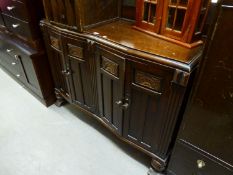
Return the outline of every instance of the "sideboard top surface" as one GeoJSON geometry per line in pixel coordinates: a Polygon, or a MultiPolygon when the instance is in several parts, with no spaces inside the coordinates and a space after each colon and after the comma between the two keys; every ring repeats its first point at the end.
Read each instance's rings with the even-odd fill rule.
{"type": "Polygon", "coordinates": [[[190,49],[159,38],[144,33],[139,31],[132,28],[133,24],[133,23],[128,21],[122,20],[117,20],[117,21],[97,26],[86,31],[87,32],[108,40],[115,43],[122,45],[126,47],[144,52],[156,55],[167,58],[184,63],[188,64],[193,61],[197,54],[201,50],[201,46],[194,48],[190,49]]]}

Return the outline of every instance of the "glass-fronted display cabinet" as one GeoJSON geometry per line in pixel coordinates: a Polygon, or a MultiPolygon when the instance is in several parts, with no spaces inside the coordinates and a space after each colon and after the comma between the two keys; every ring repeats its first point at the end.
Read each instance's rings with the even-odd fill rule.
{"type": "Polygon", "coordinates": [[[209,4],[211,0],[136,0],[136,28],[145,32],[156,35],[165,39],[170,40],[189,47],[192,47],[200,44],[201,42],[199,37],[202,30],[208,9],[209,4]]]}

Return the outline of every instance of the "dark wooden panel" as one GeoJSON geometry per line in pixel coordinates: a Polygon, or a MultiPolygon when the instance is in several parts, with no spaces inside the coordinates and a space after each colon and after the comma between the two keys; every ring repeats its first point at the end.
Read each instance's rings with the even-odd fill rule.
{"type": "Polygon", "coordinates": [[[214,32],[211,37],[208,47],[206,47],[206,54],[201,66],[201,72],[196,83],[197,87],[193,91],[193,95],[185,113],[185,117],[180,131],[179,138],[180,139],[184,140],[216,157],[217,161],[225,161],[233,170],[233,156],[232,152],[233,144],[233,95],[233,62],[232,47],[233,35],[228,35],[233,29],[233,23],[231,23],[233,14],[233,6],[224,5],[221,9],[217,20],[214,27],[214,32]]]}
{"type": "Polygon", "coordinates": [[[37,89],[38,92],[40,96],[42,96],[41,92],[39,90],[40,86],[39,88],[39,84],[35,71],[31,58],[26,55],[21,53],[22,54],[18,56],[21,58],[22,65],[24,69],[25,74],[27,78],[27,83],[34,88],[37,89]]]}
{"type": "Polygon", "coordinates": [[[217,163],[209,158],[203,154],[202,154],[193,148],[191,148],[181,143],[177,143],[177,144],[174,150],[174,156],[172,156],[171,162],[169,165],[169,174],[175,175],[173,174],[180,175],[228,175],[232,175],[233,173],[230,169],[227,169],[222,163],[222,165],[217,163]]]}
{"type": "Polygon", "coordinates": [[[30,92],[44,104],[47,106],[51,105],[55,101],[53,90],[53,84],[51,80],[50,72],[48,68],[48,63],[45,56],[44,52],[39,52],[21,42],[21,41],[14,38],[13,39],[11,35],[7,35],[2,33],[0,36],[0,46],[1,64],[13,75],[21,81],[26,89],[30,92]]]}
{"type": "Polygon", "coordinates": [[[29,21],[30,18],[29,11],[27,8],[26,4],[18,1],[11,0],[7,0],[4,5],[2,9],[2,13],[19,19],[25,21],[29,21]]]}
{"type": "Polygon", "coordinates": [[[15,18],[5,15],[3,15],[3,16],[7,29],[12,32],[16,35],[20,36],[26,39],[27,38],[31,40],[37,36],[38,36],[38,33],[34,33],[36,32],[32,29],[31,31],[31,27],[29,23],[28,22],[24,22],[15,18]]]}
{"type": "Polygon", "coordinates": [[[99,48],[99,49],[96,55],[97,61],[97,69],[98,83],[99,105],[100,115],[105,122],[111,127],[119,133],[121,134],[122,132],[122,115],[123,115],[121,106],[124,102],[123,100],[124,78],[124,58],[121,57],[111,53],[111,52],[99,48]],[[118,105],[115,103],[119,103],[118,105]]]}
{"type": "Polygon", "coordinates": [[[147,63],[127,62],[126,71],[127,78],[126,81],[126,96],[129,100],[129,107],[126,111],[124,119],[124,137],[137,144],[147,150],[154,153],[162,158],[166,158],[172,139],[172,134],[176,125],[178,114],[179,107],[181,103],[184,93],[184,89],[172,85],[174,70],[160,66],[147,63]]]}
{"type": "Polygon", "coordinates": [[[73,102],[82,106],[89,110],[89,111],[94,112],[96,109],[95,95],[95,91],[92,89],[96,88],[91,80],[91,77],[94,76],[90,69],[90,65],[89,62],[92,56],[89,52],[88,48],[88,44],[86,40],[84,39],[79,38],[75,38],[63,37],[63,44],[65,56],[65,60],[67,65],[67,70],[70,72],[69,81],[70,86],[72,94],[72,98],[73,102]]]}
{"type": "Polygon", "coordinates": [[[1,51],[0,52],[0,64],[15,77],[19,80],[24,83],[26,83],[26,78],[20,61],[20,57],[18,60],[13,60],[10,56],[5,53],[1,51]]]}
{"type": "Polygon", "coordinates": [[[44,34],[44,38],[46,42],[46,45],[48,56],[49,61],[53,77],[54,84],[56,89],[59,91],[69,99],[71,98],[70,93],[70,89],[68,86],[68,77],[64,76],[63,72],[67,69],[66,64],[64,59],[64,55],[62,53],[59,49],[63,50],[62,45],[62,43],[60,43],[61,39],[61,35],[57,33],[50,31],[52,32],[47,32],[45,27],[42,29],[46,31],[44,34]]]}
{"type": "Polygon", "coordinates": [[[83,25],[84,27],[90,25],[105,21],[110,19],[118,17],[118,5],[119,1],[117,0],[95,0],[97,1],[89,0],[81,0],[79,5],[81,6],[80,11],[78,11],[79,14],[81,18],[81,21],[83,21],[83,25]],[[94,15],[94,19],[93,17],[94,15]],[[90,13],[91,12],[93,13],[90,13]]]}
{"type": "Polygon", "coordinates": [[[82,0],[78,1],[72,0],[44,0],[44,4],[47,18],[55,24],[58,25],[72,29],[77,29],[82,30],[86,27],[92,25],[112,19],[118,17],[118,5],[119,1],[117,0],[99,0],[95,1],[91,0],[82,0]]]}
{"type": "Polygon", "coordinates": [[[44,0],[44,4],[47,17],[49,20],[60,23],[76,28],[76,17],[75,10],[77,6],[78,6],[77,1],[71,0],[72,1],[62,0],[44,0]]]}

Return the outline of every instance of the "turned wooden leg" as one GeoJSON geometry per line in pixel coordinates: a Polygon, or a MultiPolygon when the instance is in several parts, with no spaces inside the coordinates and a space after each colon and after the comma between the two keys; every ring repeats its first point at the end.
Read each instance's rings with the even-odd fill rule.
{"type": "Polygon", "coordinates": [[[59,107],[61,107],[66,101],[61,95],[58,91],[55,91],[55,95],[57,100],[56,99],[55,105],[59,107]]]}
{"type": "Polygon", "coordinates": [[[153,168],[157,173],[161,173],[165,170],[166,164],[163,163],[158,161],[159,160],[152,159],[151,164],[151,165],[153,168]]]}

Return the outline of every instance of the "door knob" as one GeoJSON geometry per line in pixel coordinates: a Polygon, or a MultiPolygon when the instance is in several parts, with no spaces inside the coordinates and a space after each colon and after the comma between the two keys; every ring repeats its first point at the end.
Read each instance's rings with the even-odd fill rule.
{"type": "Polygon", "coordinates": [[[61,73],[66,76],[68,76],[72,73],[68,70],[62,70],[61,73]]]}
{"type": "Polygon", "coordinates": [[[122,105],[122,108],[125,110],[127,110],[129,106],[129,103],[126,103],[122,105]]]}
{"type": "Polygon", "coordinates": [[[123,104],[124,103],[120,100],[121,101],[117,101],[116,104],[119,105],[123,104]]]}

